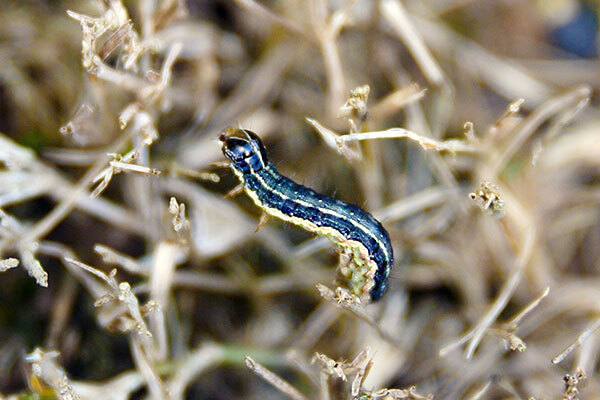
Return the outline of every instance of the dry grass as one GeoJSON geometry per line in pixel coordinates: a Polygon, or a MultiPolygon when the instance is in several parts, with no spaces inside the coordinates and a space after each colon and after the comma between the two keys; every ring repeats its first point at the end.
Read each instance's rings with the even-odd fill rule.
{"type": "Polygon", "coordinates": [[[598,60],[566,57],[548,42],[547,33],[564,10],[549,11],[552,2],[491,2],[423,0],[193,1],[189,0],[10,2],[0,12],[0,352],[0,399],[274,399],[600,399],[596,367],[600,341],[600,150],[598,106],[590,97],[600,84],[598,60]],[[365,305],[342,288],[334,289],[336,254],[329,242],[273,220],[255,233],[260,214],[247,199],[224,197],[235,184],[230,172],[214,166],[223,160],[216,138],[223,128],[239,123],[263,136],[280,171],[311,187],[365,207],[381,219],[391,235],[396,256],[390,290],[380,303],[365,305]]]}

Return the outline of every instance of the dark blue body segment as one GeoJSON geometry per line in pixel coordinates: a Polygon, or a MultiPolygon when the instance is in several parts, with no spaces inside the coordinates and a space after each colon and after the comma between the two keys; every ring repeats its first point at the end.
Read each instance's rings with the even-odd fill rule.
{"type": "Polygon", "coordinates": [[[383,268],[380,266],[377,271],[374,278],[375,284],[370,293],[372,301],[376,301],[382,298],[386,291],[389,284],[389,273],[393,262],[393,258],[392,261],[387,268],[383,268]]]}
{"type": "Polygon", "coordinates": [[[278,209],[286,215],[300,218],[311,222],[317,226],[328,226],[341,233],[346,239],[362,243],[368,250],[371,259],[377,264],[378,268],[374,278],[375,284],[370,293],[372,301],[380,299],[386,291],[389,281],[389,272],[393,264],[393,254],[388,233],[375,218],[358,207],[316,192],[281,175],[271,163],[267,162],[265,167],[251,173],[244,174],[245,183],[248,188],[256,193],[266,207],[278,209]],[[362,225],[369,233],[357,227],[352,221],[362,225]],[[333,213],[323,212],[319,209],[330,209],[333,213]],[[312,206],[312,207],[299,203],[299,200],[312,206]],[[380,244],[386,247],[383,250],[380,244]]]}

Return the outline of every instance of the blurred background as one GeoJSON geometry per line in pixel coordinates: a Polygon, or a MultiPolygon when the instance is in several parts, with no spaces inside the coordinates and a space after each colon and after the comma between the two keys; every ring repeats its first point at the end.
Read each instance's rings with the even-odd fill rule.
{"type": "Polygon", "coordinates": [[[600,117],[595,91],[600,87],[598,1],[554,0],[268,0],[2,1],[0,10],[0,252],[0,398],[119,399],[419,399],[555,399],[600,398],[597,357],[600,346],[600,117]],[[336,247],[292,225],[272,220],[255,233],[261,212],[246,196],[224,197],[238,182],[230,171],[214,165],[223,159],[217,137],[225,127],[241,125],[260,134],[278,171],[306,186],[369,210],[388,228],[396,257],[388,293],[380,302],[356,307],[320,296],[316,284],[336,288],[336,247]],[[362,132],[374,139],[337,147],[334,136],[362,132]],[[359,105],[344,107],[356,87],[369,85],[359,105]],[[381,139],[377,133],[393,128],[407,129],[412,135],[381,139]],[[257,364],[290,383],[285,387],[257,364]]]}

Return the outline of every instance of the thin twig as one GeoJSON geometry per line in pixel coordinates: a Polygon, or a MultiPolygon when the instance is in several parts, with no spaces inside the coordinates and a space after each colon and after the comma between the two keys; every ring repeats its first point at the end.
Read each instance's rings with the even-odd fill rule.
{"type": "Polygon", "coordinates": [[[535,228],[531,228],[525,235],[523,243],[518,257],[508,279],[502,287],[497,298],[486,314],[482,317],[477,325],[473,330],[473,335],[465,351],[465,358],[470,359],[486,331],[496,319],[500,313],[506,306],[521,279],[524,269],[532,255],[534,246],[536,233],[535,228]]]}
{"type": "Polygon", "coordinates": [[[375,329],[378,334],[385,340],[394,346],[401,347],[401,342],[388,333],[370,316],[365,312],[363,304],[357,301],[357,297],[347,293],[346,289],[339,288],[335,291],[322,284],[317,284],[316,286],[321,296],[326,300],[331,301],[340,307],[352,313],[375,329]]]}
{"type": "Polygon", "coordinates": [[[502,325],[509,327],[514,329],[523,318],[539,305],[542,300],[549,294],[551,288],[546,287],[544,291],[538,297],[533,300],[517,314],[509,320],[502,325]]]}
{"type": "Polygon", "coordinates": [[[591,89],[587,86],[581,86],[548,100],[541,105],[526,119],[521,123],[515,132],[511,135],[510,139],[494,161],[492,168],[494,174],[498,173],[542,123],[554,115],[562,111],[566,108],[571,108],[582,102],[587,102],[591,94],[591,89]]]}
{"type": "Polygon", "coordinates": [[[339,147],[348,142],[365,140],[384,139],[391,139],[406,138],[418,142],[421,147],[425,150],[448,151],[453,153],[464,152],[470,153],[478,151],[474,146],[461,140],[452,139],[445,141],[440,141],[422,136],[403,128],[391,128],[384,131],[376,131],[350,134],[337,137],[336,142],[339,147]]]}
{"type": "Polygon", "coordinates": [[[378,121],[394,114],[408,104],[422,99],[425,95],[427,91],[426,89],[421,89],[417,84],[413,84],[406,87],[403,87],[386,96],[371,107],[369,112],[371,119],[378,121]]]}
{"type": "MultiPolygon", "coordinates": [[[[48,233],[65,218],[72,210],[75,206],[80,196],[87,191],[92,184],[95,178],[102,170],[109,160],[108,155],[98,159],[79,181],[70,194],[70,196],[65,198],[49,213],[35,224],[19,238],[19,244],[25,244],[34,242],[48,233]]],[[[130,139],[133,131],[122,135],[116,142],[112,144],[107,152],[112,153],[118,152],[130,139]]]]}
{"type": "Polygon", "coordinates": [[[596,330],[600,328],[600,318],[598,318],[590,324],[578,337],[575,341],[559,354],[552,359],[552,364],[557,364],[561,362],[572,352],[591,336],[596,330]]]}
{"type": "Polygon", "coordinates": [[[249,12],[260,18],[261,18],[270,23],[276,24],[285,28],[291,32],[298,35],[307,40],[314,42],[316,42],[314,37],[307,32],[300,26],[293,21],[276,14],[265,6],[253,0],[233,0],[238,4],[249,12]]]}
{"type": "Polygon", "coordinates": [[[408,14],[400,1],[396,0],[380,0],[379,5],[381,15],[390,25],[403,42],[406,45],[430,83],[439,86],[450,86],[439,65],[425,44],[421,36],[413,25],[413,20],[407,16],[408,14]]]}
{"type": "Polygon", "coordinates": [[[175,371],[166,383],[172,400],[180,400],[184,399],[185,391],[189,384],[191,384],[198,375],[210,367],[220,363],[223,359],[223,351],[222,347],[212,343],[205,343],[197,349],[193,350],[180,361],[175,367],[175,371]]]}
{"type": "Polygon", "coordinates": [[[307,400],[309,399],[302,394],[290,384],[286,381],[274,373],[258,363],[248,356],[245,357],[245,362],[248,368],[257,375],[259,376],[283,393],[293,400],[307,400]]]}
{"type": "Polygon", "coordinates": [[[376,131],[357,133],[342,135],[327,128],[312,118],[306,118],[306,121],[314,127],[321,135],[327,145],[331,148],[336,150],[341,154],[350,159],[361,157],[354,151],[345,146],[348,143],[365,140],[406,138],[417,142],[424,150],[447,151],[453,153],[465,152],[466,153],[473,153],[479,150],[471,144],[461,140],[453,139],[445,141],[440,141],[423,136],[403,128],[392,128],[382,131],[376,131]]]}
{"type": "Polygon", "coordinates": [[[328,86],[328,105],[329,113],[333,115],[336,110],[343,105],[346,90],[344,74],[336,40],[341,30],[349,21],[348,8],[337,10],[330,18],[328,15],[328,6],[327,1],[321,0],[311,0],[311,9],[312,16],[311,20],[313,24],[315,33],[319,41],[324,63],[328,86]]]}

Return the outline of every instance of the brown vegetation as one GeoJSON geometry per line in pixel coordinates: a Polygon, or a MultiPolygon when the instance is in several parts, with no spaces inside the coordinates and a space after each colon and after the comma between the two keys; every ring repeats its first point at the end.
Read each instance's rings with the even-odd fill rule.
{"type": "Polygon", "coordinates": [[[568,57],[548,41],[548,32],[571,14],[551,1],[524,2],[455,0],[292,0],[28,1],[3,4],[0,19],[0,372],[0,399],[270,399],[557,399],[600,398],[596,367],[600,341],[600,122],[591,92],[600,86],[598,59],[568,57]],[[389,229],[397,259],[389,291],[381,302],[366,305],[335,284],[335,251],[327,241],[273,220],[256,232],[259,213],[246,198],[226,198],[235,181],[229,171],[215,168],[223,160],[217,140],[220,130],[237,123],[262,135],[279,170],[300,182],[371,211],[389,229]]]}

